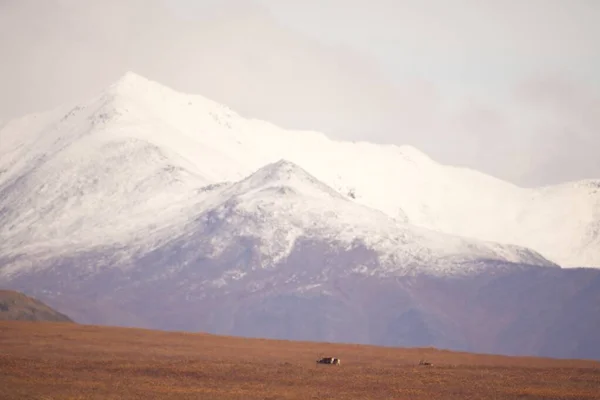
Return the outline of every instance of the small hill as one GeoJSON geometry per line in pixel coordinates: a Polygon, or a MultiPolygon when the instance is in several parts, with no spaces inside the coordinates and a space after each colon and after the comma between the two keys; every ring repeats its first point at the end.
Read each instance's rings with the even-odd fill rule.
{"type": "Polygon", "coordinates": [[[19,292],[8,290],[0,290],[0,320],[40,321],[57,322],[75,322],[67,316],[55,310],[38,300],[19,292]]]}

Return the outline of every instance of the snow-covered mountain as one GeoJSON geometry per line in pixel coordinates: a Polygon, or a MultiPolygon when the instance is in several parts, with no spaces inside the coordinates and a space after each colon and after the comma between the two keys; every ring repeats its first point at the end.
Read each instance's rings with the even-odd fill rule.
{"type": "MultiPolygon", "coordinates": [[[[133,258],[136,252],[149,252],[173,242],[186,249],[196,239],[197,253],[191,257],[203,256],[216,259],[241,237],[252,241],[259,260],[246,263],[241,270],[224,270],[222,275],[245,274],[248,268],[273,269],[291,254],[296,244],[303,239],[324,242],[330,247],[348,250],[360,244],[376,254],[375,263],[369,266],[348,264],[352,272],[379,276],[416,274],[445,275],[468,274],[480,267],[479,260],[557,267],[536,252],[514,245],[503,245],[450,235],[410,225],[405,216],[392,218],[382,212],[357,203],[321,182],[297,165],[284,160],[269,164],[236,183],[207,184],[201,179],[169,164],[163,166],[164,158],[153,155],[158,151],[145,144],[140,145],[144,157],[136,157],[128,143],[103,145],[100,159],[105,166],[98,172],[84,159],[42,166],[8,186],[5,197],[7,201],[2,214],[4,256],[17,256],[30,263],[29,256],[36,255],[39,269],[43,262],[84,250],[110,246],[127,246],[121,252],[123,256],[133,258]],[[47,195],[35,197],[36,190],[47,195]],[[32,211],[26,213],[21,212],[23,206],[32,211]],[[18,199],[35,201],[33,204],[18,199]],[[50,186],[49,181],[60,182],[50,186]]],[[[6,275],[24,272],[23,264],[17,261],[5,267],[0,272],[6,275]]]]}
{"type": "Polygon", "coordinates": [[[121,235],[132,235],[151,218],[157,224],[175,219],[180,209],[199,200],[190,194],[194,188],[243,179],[263,166],[284,159],[296,164],[339,193],[351,196],[355,202],[380,211],[395,219],[408,219],[411,224],[455,235],[531,248],[562,267],[600,267],[600,181],[589,180],[542,188],[524,189],[471,170],[438,164],[414,148],[334,141],[317,132],[287,131],[266,122],[243,118],[228,108],[200,96],[181,94],[129,72],[105,92],[83,105],[25,117],[7,124],[0,132],[0,187],[3,192],[3,208],[12,210],[11,225],[2,227],[2,237],[13,242],[17,237],[29,245],[67,237],[77,229],[81,231],[72,240],[93,242],[110,228],[109,240],[121,240],[121,235]],[[71,209],[70,213],[61,213],[61,207],[71,209]],[[45,229],[36,229],[37,223],[45,225],[45,229]],[[71,204],[77,198],[81,205],[71,204]],[[95,218],[85,217],[90,211],[95,218]]]}
{"type": "MultiPolygon", "coordinates": [[[[66,311],[78,321],[177,329],[200,329],[220,333],[405,345],[423,344],[481,351],[557,354],[552,346],[566,336],[549,332],[549,321],[566,321],[596,308],[600,270],[563,269],[558,266],[600,266],[598,182],[588,181],[537,189],[523,189],[471,170],[440,165],[414,148],[334,141],[317,132],[287,131],[263,121],[245,119],[228,108],[199,96],[181,94],[130,72],[104,92],[84,104],[25,117],[8,123],[0,131],[0,285],[28,293],[66,311]],[[513,340],[524,322],[541,318],[528,341],[513,340]]],[[[589,354],[595,322],[568,333],[574,345],[560,355],[589,354]]]]}

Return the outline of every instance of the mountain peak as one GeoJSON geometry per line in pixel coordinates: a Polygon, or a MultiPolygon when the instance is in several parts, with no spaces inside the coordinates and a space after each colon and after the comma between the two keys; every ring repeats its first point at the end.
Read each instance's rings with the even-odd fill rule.
{"type": "Polygon", "coordinates": [[[286,159],[278,159],[280,160],[268,164],[259,169],[243,180],[237,185],[239,190],[247,192],[258,192],[278,188],[284,188],[291,189],[292,192],[301,193],[313,197],[330,197],[342,199],[347,199],[329,186],[319,180],[300,166],[286,159]]]}
{"type": "Polygon", "coordinates": [[[149,79],[132,71],[126,71],[117,82],[124,83],[130,82],[133,83],[149,83],[150,81],[149,79]]]}
{"type": "Polygon", "coordinates": [[[117,103],[118,110],[141,106],[140,120],[161,119],[167,124],[181,131],[188,130],[191,124],[198,124],[205,127],[214,122],[218,124],[232,124],[227,120],[238,116],[230,108],[209,98],[196,94],[191,94],[178,91],[167,85],[157,82],[129,70],[106,89],[102,94],[102,101],[113,105],[117,103]]]}
{"type": "Polygon", "coordinates": [[[146,95],[150,92],[163,92],[168,91],[174,94],[177,93],[166,86],[131,71],[128,71],[117,80],[113,84],[109,86],[108,91],[114,94],[131,94],[140,93],[146,95]]]}
{"type": "Polygon", "coordinates": [[[271,178],[276,178],[284,180],[288,180],[295,175],[302,175],[315,179],[308,172],[298,165],[286,159],[282,158],[275,162],[266,165],[258,170],[257,173],[268,176],[271,178]]]}

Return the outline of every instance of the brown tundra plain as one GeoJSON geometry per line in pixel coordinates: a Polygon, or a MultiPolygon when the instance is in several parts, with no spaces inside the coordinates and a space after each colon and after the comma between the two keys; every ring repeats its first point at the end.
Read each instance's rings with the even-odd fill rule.
{"type": "Polygon", "coordinates": [[[372,346],[251,339],[194,333],[171,332],[126,328],[90,326],[67,323],[0,321],[0,399],[9,399],[302,399],[600,399],[600,363],[592,361],[482,355],[437,350],[432,348],[414,349],[376,347],[372,346]],[[325,365],[315,363],[319,357],[339,357],[342,365],[325,365]],[[433,365],[418,365],[423,359],[433,365]]]}

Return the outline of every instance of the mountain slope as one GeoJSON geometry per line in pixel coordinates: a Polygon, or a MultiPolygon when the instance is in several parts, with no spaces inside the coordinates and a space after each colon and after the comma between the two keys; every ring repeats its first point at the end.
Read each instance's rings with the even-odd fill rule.
{"type": "MultiPolygon", "coordinates": [[[[106,191],[94,192],[97,186],[90,187],[77,198],[77,193],[66,196],[68,208],[61,201],[52,217],[55,221],[77,215],[84,219],[83,223],[59,226],[64,236],[51,240],[41,236],[35,236],[36,230],[31,228],[24,231],[28,238],[41,238],[39,246],[18,246],[19,242],[6,255],[18,258],[0,271],[0,275],[23,272],[24,265],[18,261],[36,253],[38,268],[42,267],[44,259],[56,259],[69,252],[114,246],[124,247],[119,253],[124,260],[134,257],[137,252],[146,253],[164,247],[188,248],[194,246],[199,254],[217,259],[234,243],[244,240],[252,242],[261,268],[274,265],[289,256],[297,242],[303,240],[325,243],[332,248],[343,252],[358,245],[364,246],[376,255],[371,267],[347,264],[366,275],[440,274],[466,274],[474,272],[480,267],[479,260],[525,264],[552,267],[557,267],[532,250],[510,245],[501,245],[453,236],[413,226],[406,223],[406,219],[393,219],[381,212],[356,203],[327,186],[298,166],[284,159],[265,166],[239,182],[191,189],[186,198],[196,200],[177,203],[178,215],[166,221],[159,215],[156,219],[149,213],[138,213],[149,220],[136,227],[135,220],[129,213],[135,206],[121,210],[111,217],[105,203],[98,204],[100,220],[95,211],[85,215],[87,205],[85,200],[93,196],[106,196],[106,191]],[[91,228],[115,227],[123,220],[140,231],[127,237],[116,233],[108,240],[103,240],[107,235],[88,236],[91,228]],[[72,209],[79,205],[85,209],[78,211],[72,209]],[[86,236],[96,242],[85,243],[86,236]]],[[[124,180],[147,180],[144,169],[137,169],[124,176],[124,180]]],[[[249,259],[246,265],[256,267],[249,259]]],[[[169,267],[171,261],[166,261],[165,267],[169,267]]],[[[159,187],[169,190],[166,184],[159,187]]],[[[116,196],[128,196],[127,192],[116,196]]],[[[154,212],[163,212],[157,207],[154,212]]]]}
{"type": "Polygon", "coordinates": [[[54,310],[38,300],[15,291],[7,290],[0,290],[0,320],[16,320],[37,321],[60,322],[73,322],[70,318],[65,315],[54,310]]]}
{"type": "Polygon", "coordinates": [[[210,242],[217,253],[236,238],[245,237],[257,241],[262,259],[272,264],[288,256],[298,240],[326,241],[333,247],[352,248],[357,242],[378,253],[378,267],[369,269],[368,274],[408,273],[410,264],[416,268],[410,273],[425,273],[460,274],[469,272],[467,261],[473,262],[480,259],[512,262],[526,264],[548,266],[553,265],[538,254],[527,249],[481,242],[447,235],[412,226],[403,219],[392,219],[383,213],[357,204],[327,186],[298,166],[284,160],[263,167],[238,183],[216,189],[214,194],[205,199],[200,205],[201,213],[183,231],[195,235],[202,231],[201,239],[210,238],[210,242]]]}
{"type": "MultiPolygon", "coordinates": [[[[143,212],[164,217],[164,223],[178,217],[181,203],[195,202],[187,196],[191,188],[243,179],[264,165],[284,159],[299,165],[322,182],[359,203],[379,210],[394,218],[407,218],[413,224],[447,233],[531,248],[564,267],[600,267],[600,200],[599,181],[584,181],[544,188],[524,189],[471,170],[440,165],[414,148],[334,141],[317,132],[287,131],[263,121],[245,119],[228,108],[199,96],[181,94],[129,72],[106,91],[84,105],[43,115],[26,117],[8,124],[0,132],[0,190],[13,196],[2,204],[4,214],[19,208],[19,218],[12,216],[7,219],[15,227],[9,232],[2,232],[3,237],[31,237],[35,232],[17,231],[40,220],[53,226],[52,235],[66,235],[61,228],[84,222],[75,215],[65,220],[52,213],[57,210],[71,208],[66,202],[59,208],[48,199],[27,199],[23,193],[44,191],[42,182],[64,180],[64,185],[56,192],[79,196],[95,212],[101,213],[98,207],[101,198],[107,209],[120,209],[123,215],[140,216],[117,224],[114,230],[118,234],[131,235],[149,219],[143,212]],[[121,177],[131,175],[125,171],[143,173],[145,181],[122,181],[121,177]],[[93,185],[104,190],[102,197],[86,197],[87,191],[98,192],[93,185]],[[89,163],[88,171],[72,170],[82,163],[89,163]],[[152,210],[164,208],[159,215],[152,210]],[[15,207],[17,201],[25,203],[15,207]]],[[[87,242],[93,241],[106,227],[86,226],[87,242]]]]}

